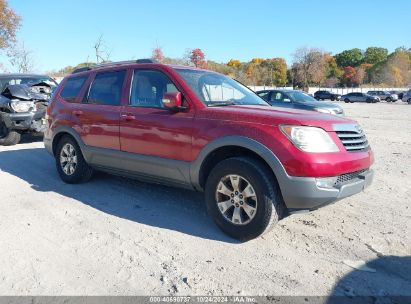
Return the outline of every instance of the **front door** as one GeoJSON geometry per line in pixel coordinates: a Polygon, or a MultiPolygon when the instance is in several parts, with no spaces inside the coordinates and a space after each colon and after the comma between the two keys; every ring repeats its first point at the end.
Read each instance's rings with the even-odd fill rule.
{"type": "Polygon", "coordinates": [[[272,91],[270,96],[270,100],[269,102],[272,106],[276,106],[290,108],[295,108],[295,106],[290,97],[284,93],[279,91],[272,91]]]}
{"type": "Polygon", "coordinates": [[[173,169],[180,170],[174,166],[184,165],[184,163],[190,161],[191,151],[194,110],[190,105],[186,99],[184,102],[188,109],[183,112],[174,112],[167,109],[163,106],[162,101],[164,94],[168,92],[176,92],[180,90],[177,87],[166,74],[159,70],[153,69],[134,69],[131,83],[129,103],[121,109],[120,138],[121,150],[125,152],[133,153],[136,158],[136,162],[130,162],[129,166],[134,166],[135,170],[140,171],[150,171],[150,167],[155,170],[163,170],[163,172],[142,172],[154,175],[173,175],[173,169]],[[137,160],[140,159],[145,162],[144,166],[137,160]],[[165,165],[159,169],[159,164],[165,165]]]}

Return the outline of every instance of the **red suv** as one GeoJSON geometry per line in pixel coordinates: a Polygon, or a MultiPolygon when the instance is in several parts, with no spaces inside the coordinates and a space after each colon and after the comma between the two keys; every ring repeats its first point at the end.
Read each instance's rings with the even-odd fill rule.
{"type": "Polygon", "coordinates": [[[84,182],[90,179],[95,169],[153,182],[204,191],[208,211],[220,228],[235,239],[248,240],[257,237],[289,212],[311,210],[359,192],[371,183],[373,172],[370,168],[373,162],[373,155],[361,127],[354,121],[345,118],[315,112],[272,107],[246,87],[228,77],[214,72],[187,67],[158,64],[150,60],[139,60],[131,62],[121,62],[80,69],[65,78],[55,92],[47,111],[48,128],[44,140],[46,148],[55,157],[57,170],[62,180],[68,183],[84,182]]]}

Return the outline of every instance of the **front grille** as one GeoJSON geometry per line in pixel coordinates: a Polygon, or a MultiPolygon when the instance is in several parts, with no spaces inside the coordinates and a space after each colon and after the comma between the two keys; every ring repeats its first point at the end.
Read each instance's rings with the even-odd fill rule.
{"type": "Polygon", "coordinates": [[[369,148],[369,144],[367,139],[365,135],[361,129],[357,129],[359,130],[354,130],[344,131],[346,130],[336,131],[336,132],[338,136],[345,148],[348,152],[355,152],[367,150],[369,148]]]}
{"type": "Polygon", "coordinates": [[[367,171],[369,170],[367,169],[363,169],[365,170],[362,170],[350,173],[345,174],[338,176],[337,180],[334,185],[336,187],[351,181],[357,178],[358,178],[358,176],[367,171]]]}

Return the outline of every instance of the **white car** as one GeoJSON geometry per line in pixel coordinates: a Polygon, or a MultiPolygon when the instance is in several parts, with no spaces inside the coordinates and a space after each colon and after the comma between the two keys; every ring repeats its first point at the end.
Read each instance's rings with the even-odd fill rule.
{"type": "Polygon", "coordinates": [[[411,90],[410,90],[405,94],[403,96],[402,101],[405,102],[409,102],[407,103],[411,104],[411,90]]]}

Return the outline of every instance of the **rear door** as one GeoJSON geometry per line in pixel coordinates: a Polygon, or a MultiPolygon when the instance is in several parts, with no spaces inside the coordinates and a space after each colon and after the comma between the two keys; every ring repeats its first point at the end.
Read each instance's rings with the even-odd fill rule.
{"type": "Polygon", "coordinates": [[[72,120],[74,124],[73,128],[79,133],[82,139],[85,144],[92,147],[109,149],[120,150],[120,119],[121,101],[124,94],[126,70],[117,70],[113,71],[107,71],[99,72],[93,75],[92,80],[81,102],[77,104],[76,108],[72,112],[72,120]]]}

